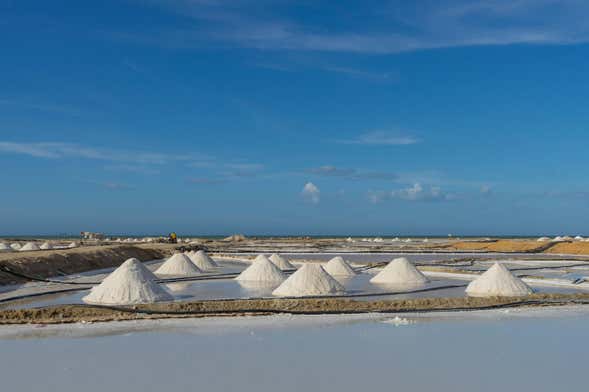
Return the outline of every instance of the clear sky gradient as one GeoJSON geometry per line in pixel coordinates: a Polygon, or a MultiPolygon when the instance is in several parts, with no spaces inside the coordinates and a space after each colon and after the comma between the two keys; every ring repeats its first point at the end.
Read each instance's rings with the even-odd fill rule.
{"type": "Polygon", "coordinates": [[[113,233],[164,233],[172,230],[194,234],[353,234],[407,235],[588,234],[589,178],[586,174],[589,161],[589,4],[585,1],[520,0],[516,1],[377,1],[371,2],[172,0],[54,1],[0,0],[0,235],[74,233],[85,230],[113,233]]]}

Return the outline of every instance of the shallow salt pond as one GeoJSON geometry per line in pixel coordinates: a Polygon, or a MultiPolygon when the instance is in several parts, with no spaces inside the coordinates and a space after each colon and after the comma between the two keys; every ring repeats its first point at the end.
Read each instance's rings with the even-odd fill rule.
{"type": "Polygon", "coordinates": [[[589,328],[589,307],[568,307],[564,308],[500,311],[391,316],[373,315],[345,316],[286,316],[146,321],[50,326],[42,328],[31,326],[0,327],[0,365],[2,369],[2,391],[126,391],[256,391],[263,392],[392,390],[397,391],[527,391],[586,390],[585,370],[589,352],[584,344],[589,328]]]}

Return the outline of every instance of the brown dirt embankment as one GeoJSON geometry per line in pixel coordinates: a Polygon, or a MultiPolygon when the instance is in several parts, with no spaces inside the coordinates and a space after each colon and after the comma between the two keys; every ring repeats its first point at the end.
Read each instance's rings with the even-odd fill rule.
{"type": "Polygon", "coordinates": [[[83,322],[100,322],[145,319],[178,318],[197,318],[219,316],[238,316],[267,315],[279,313],[292,314],[344,314],[377,312],[386,313],[467,310],[483,310],[495,307],[511,307],[552,306],[583,303],[589,303],[589,294],[534,294],[526,297],[510,298],[473,298],[469,297],[455,298],[423,298],[403,300],[359,301],[348,299],[303,299],[249,299],[162,303],[127,307],[106,307],[83,305],[62,305],[40,308],[0,311],[0,324],[53,324],[83,322]]]}
{"type": "Polygon", "coordinates": [[[553,246],[546,250],[546,253],[557,254],[570,254],[585,255],[589,255],[589,242],[580,242],[574,241],[576,242],[559,242],[554,244],[553,246]]]}
{"type": "Polygon", "coordinates": [[[450,245],[450,248],[463,251],[501,252],[517,252],[536,253],[543,252],[551,248],[554,243],[541,242],[529,240],[509,240],[482,241],[469,241],[457,242],[450,245]]]}
{"type": "MultiPolygon", "coordinates": [[[[0,267],[8,267],[11,271],[41,278],[85,272],[91,270],[114,267],[119,265],[128,258],[134,257],[144,261],[162,258],[170,255],[176,246],[171,244],[143,244],[141,245],[111,245],[84,247],[79,248],[24,252],[0,253],[0,267]]],[[[18,283],[25,281],[25,279],[19,278],[0,270],[0,285],[18,283]]]]}

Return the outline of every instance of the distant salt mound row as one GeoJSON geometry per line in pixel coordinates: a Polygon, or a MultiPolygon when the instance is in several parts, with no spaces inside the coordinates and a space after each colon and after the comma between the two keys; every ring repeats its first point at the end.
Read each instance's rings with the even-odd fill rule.
{"type": "Polygon", "coordinates": [[[13,243],[9,246],[14,250],[20,250],[22,246],[18,243],[13,243]]]}
{"type": "Polygon", "coordinates": [[[27,242],[26,244],[19,249],[19,251],[36,251],[40,250],[39,246],[35,243],[33,242],[27,242]]]}
{"type": "Polygon", "coordinates": [[[219,266],[207,253],[202,250],[195,252],[190,252],[187,254],[190,259],[199,269],[204,270],[210,270],[215,268],[219,266]]]}
{"type": "Polygon", "coordinates": [[[410,262],[406,258],[402,257],[403,258],[397,258],[393,260],[380,272],[370,280],[371,283],[390,284],[408,286],[422,286],[429,282],[429,279],[422,273],[410,262]]]}
{"type": "Polygon", "coordinates": [[[276,266],[282,270],[289,270],[296,269],[296,267],[287,260],[280,255],[275,253],[270,256],[270,261],[276,265],[276,266]]]}
{"type": "Polygon", "coordinates": [[[550,238],[546,237],[541,237],[536,240],[539,242],[546,242],[550,241],[550,238]]]}
{"type": "Polygon", "coordinates": [[[253,263],[236,277],[235,280],[253,282],[267,282],[278,283],[282,282],[286,279],[286,275],[274,264],[266,257],[260,254],[253,263]]]}
{"type": "Polygon", "coordinates": [[[223,239],[225,241],[238,242],[245,241],[246,239],[246,237],[242,234],[235,234],[233,235],[232,235],[223,239]]]}
{"type": "Polygon", "coordinates": [[[40,249],[44,250],[48,250],[53,249],[53,247],[51,243],[47,242],[43,243],[40,247],[40,249]]]}
{"type": "Polygon", "coordinates": [[[579,241],[583,241],[584,239],[584,237],[577,235],[579,236],[575,236],[574,239],[575,240],[579,241]]]}
{"type": "Polygon", "coordinates": [[[176,253],[165,261],[154,273],[158,275],[181,276],[191,276],[201,274],[202,270],[196,266],[188,256],[182,253],[176,253]]]}
{"type": "Polygon", "coordinates": [[[161,301],[172,301],[173,297],[164,289],[154,281],[158,278],[150,271],[136,258],[131,258],[126,261],[119,267],[104,279],[100,285],[94,287],[87,296],[83,298],[83,302],[94,304],[121,305],[151,303],[161,301]]]}
{"type": "Polygon", "coordinates": [[[317,264],[305,264],[293,274],[276,289],[271,293],[276,296],[291,297],[314,296],[342,294],[345,292],[345,288],[334,278],[325,271],[321,265],[317,264]]]}
{"type": "Polygon", "coordinates": [[[10,252],[14,250],[10,246],[3,242],[0,242],[0,252],[10,252]]]}
{"type": "Polygon", "coordinates": [[[504,265],[496,263],[480,276],[469,284],[466,289],[466,293],[470,296],[483,297],[504,296],[508,297],[515,296],[524,296],[533,293],[533,290],[521,280],[513,275],[504,265]]]}
{"type": "Polygon", "coordinates": [[[332,276],[339,276],[348,277],[356,275],[356,273],[352,267],[340,256],[336,256],[327,263],[324,268],[326,272],[332,276]]]}

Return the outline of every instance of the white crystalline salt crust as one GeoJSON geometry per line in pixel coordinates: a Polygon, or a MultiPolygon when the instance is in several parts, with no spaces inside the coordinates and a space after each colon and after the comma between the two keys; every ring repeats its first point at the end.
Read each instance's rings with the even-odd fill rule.
{"type": "Polygon", "coordinates": [[[173,297],[164,289],[154,281],[158,278],[139,261],[135,258],[131,258],[126,261],[119,267],[104,279],[100,285],[94,287],[88,295],[83,298],[84,302],[96,304],[120,305],[150,303],[161,301],[172,301],[173,297]]]}
{"type": "Polygon", "coordinates": [[[533,292],[533,290],[518,278],[513,275],[503,264],[496,263],[480,276],[469,284],[466,289],[466,293],[471,296],[524,296],[533,292]]]}
{"type": "Polygon", "coordinates": [[[270,256],[270,261],[276,265],[276,266],[282,270],[289,270],[297,268],[293,265],[287,260],[280,255],[275,253],[270,256]]]}
{"type": "Polygon", "coordinates": [[[393,260],[380,272],[370,280],[371,283],[390,284],[398,285],[421,286],[429,282],[429,279],[424,275],[410,262],[406,258],[402,257],[393,260]]]}
{"type": "Polygon", "coordinates": [[[329,274],[333,276],[353,276],[357,274],[350,265],[340,256],[336,256],[329,261],[324,267],[325,271],[329,274]]]}
{"type": "Polygon", "coordinates": [[[182,253],[176,253],[165,261],[154,273],[158,275],[183,276],[192,276],[197,275],[202,273],[202,270],[197,267],[191,260],[188,256],[182,253]]]}
{"type": "Polygon", "coordinates": [[[263,282],[268,282],[281,283],[287,276],[274,264],[266,257],[260,254],[253,263],[234,279],[240,281],[263,282]]]}
{"type": "Polygon", "coordinates": [[[325,271],[321,265],[317,264],[305,264],[293,274],[276,289],[271,293],[276,296],[296,297],[307,296],[315,296],[341,294],[345,293],[345,288],[341,284],[325,271]]]}
{"type": "Polygon", "coordinates": [[[190,259],[199,269],[204,270],[210,270],[219,266],[213,259],[209,257],[207,253],[202,250],[195,252],[190,252],[187,254],[190,259]]]}

